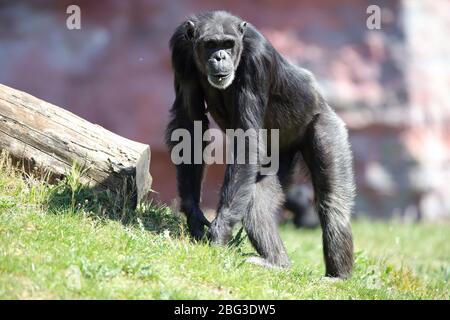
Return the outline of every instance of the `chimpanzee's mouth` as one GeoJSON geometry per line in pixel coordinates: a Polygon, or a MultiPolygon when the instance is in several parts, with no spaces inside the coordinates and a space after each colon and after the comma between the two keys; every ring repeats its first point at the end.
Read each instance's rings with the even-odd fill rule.
{"type": "Polygon", "coordinates": [[[223,82],[223,81],[229,77],[230,77],[231,73],[227,73],[229,74],[218,74],[212,75],[212,78],[219,83],[223,82]]]}
{"type": "Polygon", "coordinates": [[[223,73],[213,74],[208,75],[208,82],[214,87],[222,90],[228,87],[232,82],[234,78],[234,72],[232,72],[227,74],[223,73]]]}

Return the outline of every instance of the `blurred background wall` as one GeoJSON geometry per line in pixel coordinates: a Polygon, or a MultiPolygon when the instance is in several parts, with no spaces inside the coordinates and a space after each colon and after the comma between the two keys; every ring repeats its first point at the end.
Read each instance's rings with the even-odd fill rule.
{"type": "MultiPolygon", "coordinates": [[[[373,217],[401,217],[405,219],[437,219],[450,217],[450,41],[450,1],[441,0],[368,1],[298,0],[228,1],[204,0],[197,1],[115,0],[93,1],[40,0],[34,1],[0,0],[0,83],[25,91],[69,110],[125,137],[150,144],[152,151],[151,173],[154,179],[155,198],[171,203],[176,196],[174,169],[163,142],[163,132],[168,119],[168,111],[174,99],[168,44],[168,40],[175,27],[189,14],[214,9],[225,9],[250,21],[266,35],[276,48],[291,60],[315,73],[325,95],[348,125],[355,157],[358,193],[356,215],[369,215],[373,217]],[[81,30],[67,30],[66,25],[66,7],[74,3],[81,7],[81,30]],[[372,3],[381,7],[381,30],[369,30],[366,26],[367,8],[372,3]]],[[[205,183],[203,201],[205,207],[215,207],[223,171],[222,166],[210,166],[205,183]]]]}

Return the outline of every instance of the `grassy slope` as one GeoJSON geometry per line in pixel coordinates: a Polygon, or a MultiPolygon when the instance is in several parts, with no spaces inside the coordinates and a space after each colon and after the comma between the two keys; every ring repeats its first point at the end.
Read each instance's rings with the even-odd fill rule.
{"type": "Polygon", "coordinates": [[[358,222],[354,224],[356,259],[354,276],[348,281],[331,281],[322,277],[324,271],[319,230],[311,231],[296,230],[288,226],[282,227],[282,234],[294,266],[287,271],[275,271],[244,263],[246,255],[254,253],[248,243],[230,248],[213,248],[205,244],[193,244],[184,233],[184,224],[165,207],[148,204],[134,212],[118,207],[111,209],[99,208],[100,199],[96,199],[78,187],[76,173],[56,187],[31,178],[24,179],[0,159],[0,298],[51,298],[198,299],[234,298],[241,299],[408,299],[449,299],[450,250],[449,237],[450,225],[404,225],[396,223],[380,223],[358,222]]]}

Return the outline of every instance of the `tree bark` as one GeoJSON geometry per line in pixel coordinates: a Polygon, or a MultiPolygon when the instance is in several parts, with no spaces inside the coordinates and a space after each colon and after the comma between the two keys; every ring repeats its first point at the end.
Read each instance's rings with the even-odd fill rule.
{"type": "Polygon", "coordinates": [[[82,178],[82,182],[92,188],[107,189],[113,192],[123,192],[124,184],[133,194],[134,204],[139,203],[150,190],[152,181],[149,170],[150,160],[150,149],[148,145],[136,142],[125,138],[111,132],[98,125],[89,122],[68,111],[25,93],[0,84],[0,150],[6,150],[14,159],[21,160],[28,169],[38,168],[50,173],[51,177],[63,177],[68,173],[74,163],[87,168],[86,173],[82,178]]]}

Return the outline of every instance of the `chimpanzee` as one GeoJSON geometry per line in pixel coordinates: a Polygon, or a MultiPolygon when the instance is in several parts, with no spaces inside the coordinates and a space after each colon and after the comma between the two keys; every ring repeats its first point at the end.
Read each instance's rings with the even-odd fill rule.
{"type": "MultiPolygon", "coordinates": [[[[319,220],[312,203],[312,192],[307,186],[299,184],[295,184],[289,188],[289,189],[285,194],[285,200],[283,208],[291,212],[293,216],[293,221],[294,225],[298,228],[316,228],[319,224],[319,220]]],[[[283,215],[283,209],[280,214],[280,221],[283,222],[284,215],[283,215]]]]}
{"type": "Polygon", "coordinates": [[[223,11],[215,11],[191,16],[176,29],[170,41],[176,98],[171,109],[171,119],[166,132],[166,141],[171,150],[175,144],[170,137],[175,129],[184,128],[193,134],[195,121],[201,121],[203,131],[208,130],[208,111],[222,130],[231,129],[279,129],[279,169],[276,175],[261,175],[261,163],[227,163],[216,219],[210,224],[199,207],[204,163],[183,163],[176,166],[181,209],[186,215],[190,233],[195,238],[202,238],[205,231],[204,227],[209,225],[208,236],[213,244],[225,244],[230,240],[233,226],[238,222],[242,222],[250,241],[260,256],[249,261],[277,267],[287,267],[290,263],[285,248],[277,230],[276,213],[282,204],[296,163],[301,160],[306,164],[313,184],[315,204],[322,228],[326,276],[345,278],[351,274],[353,263],[353,245],[350,219],[354,198],[354,179],[352,165],[352,157],[345,125],[321,95],[311,73],[288,62],[254,26],[231,14],[223,11]]]}

